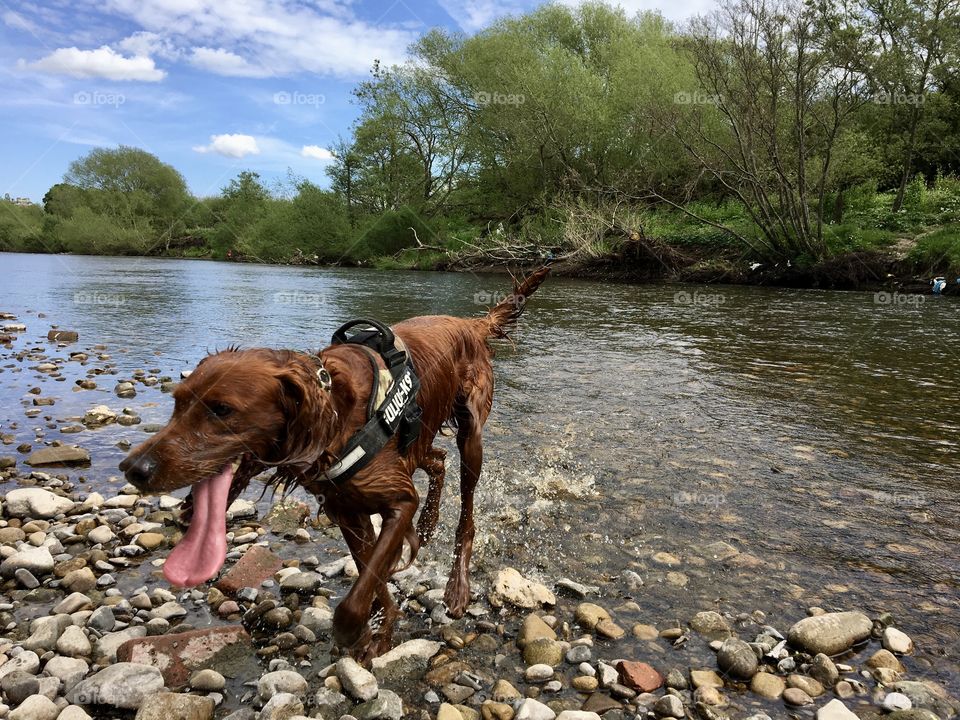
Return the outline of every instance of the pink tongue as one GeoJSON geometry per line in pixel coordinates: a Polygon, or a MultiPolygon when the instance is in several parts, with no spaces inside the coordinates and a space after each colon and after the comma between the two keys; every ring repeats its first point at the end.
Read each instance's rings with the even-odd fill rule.
{"type": "Polygon", "coordinates": [[[168,557],[163,567],[163,572],[168,581],[175,586],[192,587],[204,582],[216,575],[225,561],[227,544],[226,539],[226,513],[228,496],[234,473],[232,462],[217,475],[193,486],[192,490],[193,506],[192,518],[187,532],[168,557]]]}

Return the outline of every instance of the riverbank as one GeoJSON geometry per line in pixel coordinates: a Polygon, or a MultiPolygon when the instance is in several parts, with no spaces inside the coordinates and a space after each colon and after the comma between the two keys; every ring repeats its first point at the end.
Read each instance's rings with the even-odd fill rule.
{"type": "MultiPolygon", "coordinates": [[[[521,572],[488,554],[473,570],[474,599],[463,620],[447,617],[442,601],[446,564],[435,548],[392,581],[403,611],[396,649],[374,661],[371,673],[337,654],[330,636],[333,608],[359,574],[336,529],[324,518],[314,518],[315,503],[302,495],[264,504],[240,498],[227,510],[229,559],[216,581],[186,592],[169,588],[160,571],[165,557],[183,534],[177,496],[145,497],[115,477],[91,478],[87,439],[126,428],[159,429],[142,422],[140,413],[170,393],[174,379],[148,371],[114,379],[113,393],[127,406],[120,412],[98,404],[59,428],[71,437],[47,442],[38,428],[34,443],[19,443],[16,454],[0,456],[0,579],[4,600],[0,605],[0,716],[15,720],[89,720],[93,718],[275,720],[314,718],[480,720],[613,720],[634,717],[766,720],[788,714],[819,719],[949,720],[960,711],[960,702],[930,676],[921,648],[897,626],[909,619],[849,606],[803,607],[802,596],[783,597],[781,620],[729,597],[720,613],[714,605],[683,615],[651,616],[644,599],[668,586],[685,586],[698,569],[720,576],[755,572],[759,559],[725,541],[678,552],[649,549],[617,576],[555,577],[531,567],[521,572]]],[[[58,384],[73,366],[88,369],[76,392],[90,392],[110,376],[110,357],[103,347],[70,351],[77,339],[72,331],[52,330],[51,353],[36,345],[10,356],[32,378],[27,422],[50,421],[58,384]]],[[[28,331],[19,318],[6,315],[5,329],[18,336],[28,331]]],[[[15,423],[1,441],[11,446],[18,437],[15,423]]]]}
{"type": "MultiPolygon", "coordinates": [[[[28,668],[13,689],[80,707],[93,718],[171,717],[184,706],[201,718],[313,716],[458,720],[548,720],[561,711],[599,713],[607,720],[642,716],[715,718],[846,717],[834,700],[861,717],[952,718],[960,685],[957,658],[954,491],[916,483],[911,467],[936,481],[950,464],[948,415],[920,400],[918,420],[889,412],[888,394],[872,393],[871,405],[832,419],[820,399],[833,383],[825,369],[843,358],[801,310],[814,306],[835,319],[849,306],[883,326],[883,367],[889,367],[892,347],[918,345],[902,328],[920,314],[877,307],[870,297],[823,293],[790,304],[791,293],[726,288],[697,308],[673,291],[565,281],[547,284],[518,331],[517,348],[501,347],[496,365],[500,380],[478,505],[478,533],[472,613],[450,624],[438,603],[449,567],[456,492],[447,492],[438,537],[396,584],[404,612],[396,638],[410,655],[372,684],[331,653],[330,614],[356,575],[337,529],[314,519],[315,500],[298,494],[279,507],[252,488],[230,511],[230,555],[221,587],[174,593],[158,569],[183,530],[177,521],[178,497],[141,497],[117,478],[116,464],[131,444],[150,436],[170,412],[172,384],[204,354],[195,338],[298,347],[321,316],[332,324],[393,302],[388,311],[480,312],[475,292],[503,292],[505,280],[423,273],[395,273],[282,269],[148,261],[119,275],[115,261],[50,258],[57,293],[37,298],[34,279],[53,276],[35,264],[17,307],[35,308],[4,319],[10,343],[0,350],[0,388],[4,393],[1,555],[7,561],[0,607],[4,654],[28,668]],[[822,611],[863,613],[837,618],[844,646],[829,664],[790,634],[797,623],[822,611]],[[789,387],[801,387],[803,407],[817,418],[815,435],[780,419],[776,398],[789,387]],[[886,465],[864,468],[857,437],[876,425],[886,465]],[[781,325],[786,316],[799,347],[787,349],[770,337],[742,337],[742,330],[781,325]],[[140,701],[135,687],[175,690],[138,710],[111,705],[140,701]],[[725,389],[736,375],[749,378],[763,408],[747,404],[752,388],[731,396],[725,389]],[[68,453],[75,465],[27,465],[33,453],[68,453]],[[732,361],[733,346],[770,349],[742,365],[732,361]],[[189,643],[202,659],[174,657],[175,675],[158,666],[189,643]],[[496,591],[498,577],[523,591],[510,600],[496,591]],[[269,559],[265,576],[243,575],[256,558],[269,559]],[[890,436],[931,439],[923,453],[890,436]],[[205,335],[209,317],[223,318],[220,336],[205,335]],[[750,646],[756,669],[739,643],[722,644],[728,632],[750,646]],[[98,662],[113,651],[138,667],[98,662]],[[835,420],[855,434],[824,433],[835,420]],[[720,333],[722,353],[702,340],[720,333]],[[608,393],[611,373],[618,373],[619,392],[608,393]],[[642,394],[666,385],[684,392],[642,394]],[[803,355],[803,349],[827,348],[819,357],[803,355]]],[[[911,357],[904,385],[948,393],[954,375],[911,357]]],[[[953,347],[949,307],[929,302],[922,319],[938,318],[943,342],[953,347]]],[[[838,331],[869,370],[872,334],[855,343],[838,331]]],[[[37,698],[15,720],[53,710],[37,698]]],[[[567,715],[562,720],[597,720],[595,715],[567,715]]],[[[21,707],[3,696],[10,717],[21,707]]]]}

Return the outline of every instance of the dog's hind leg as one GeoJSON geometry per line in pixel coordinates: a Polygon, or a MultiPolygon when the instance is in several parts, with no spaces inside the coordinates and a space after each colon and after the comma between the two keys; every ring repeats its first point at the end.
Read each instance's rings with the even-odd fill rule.
{"type": "Polygon", "coordinates": [[[469,566],[475,534],[473,514],[475,489],[481,472],[483,459],[482,430],[492,403],[492,372],[487,380],[472,387],[468,395],[456,404],[454,410],[458,423],[457,443],[460,457],[461,510],[455,540],[454,560],[446,587],[444,598],[450,617],[458,618],[463,615],[470,600],[469,566]]]}
{"type": "Polygon", "coordinates": [[[429,483],[428,494],[417,522],[417,533],[421,546],[429,542],[434,534],[438,522],[442,491],[445,480],[445,468],[446,450],[434,447],[429,450],[427,456],[419,466],[428,474],[429,483]]]}

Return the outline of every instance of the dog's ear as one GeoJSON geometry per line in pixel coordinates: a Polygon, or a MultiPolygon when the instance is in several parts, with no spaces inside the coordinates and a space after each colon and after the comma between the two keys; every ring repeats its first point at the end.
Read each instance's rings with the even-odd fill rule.
{"type": "Polygon", "coordinates": [[[305,359],[297,357],[285,363],[278,376],[281,388],[280,407],[286,422],[284,435],[278,439],[280,463],[299,470],[305,470],[315,463],[327,449],[334,433],[333,408],[329,392],[322,387],[316,375],[316,369],[305,359]]]}

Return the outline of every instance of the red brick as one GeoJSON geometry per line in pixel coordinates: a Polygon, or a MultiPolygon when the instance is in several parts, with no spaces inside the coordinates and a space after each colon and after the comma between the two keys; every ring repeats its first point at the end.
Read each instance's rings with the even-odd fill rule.
{"type": "Polygon", "coordinates": [[[259,545],[253,545],[240,559],[215,585],[220,590],[226,594],[234,594],[243,587],[256,587],[263,581],[269,578],[282,567],[282,561],[277,555],[259,545]]]}
{"type": "Polygon", "coordinates": [[[632,661],[621,661],[618,666],[622,682],[629,687],[644,692],[652,692],[663,685],[664,679],[659,672],[647,663],[632,661]]]}
{"type": "Polygon", "coordinates": [[[233,664],[233,657],[252,657],[254,653],[250,637],[241,625],[208,628],[173,634],[132,639],[125,642],[117,649],[117,661],[147,664],[161,670],[167,689],[177,689],[186,685],[192,673],[200,669],[213,667],[228,677],[231,673],[222,666],[233,664]]]}

